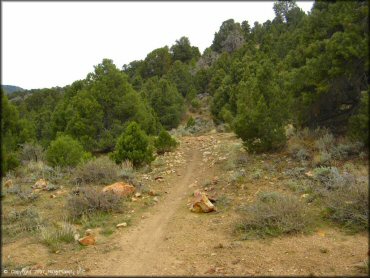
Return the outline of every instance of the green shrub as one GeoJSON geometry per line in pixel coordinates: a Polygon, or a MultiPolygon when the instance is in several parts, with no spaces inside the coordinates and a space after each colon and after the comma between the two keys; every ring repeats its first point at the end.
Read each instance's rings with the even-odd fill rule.
{"type": "Polygon", "coordinates": [[[123,208],[123,201],[121,197],[111,192],[102,192],[100,189],[87,187],[79,190],[77,195],[73,194],[67,201],[67,209],[72,219],[77,219],[85,215],[89,215],[101,212],[122,212],[123,208]]]}
{"type": "Polygon", "coordinates": [[[349,136],[354,140],[360,141],[364,143],[367,147],[369,144],[369,91],[366,92],[363,92],[361,100],[360,107],[357,114],[353,115],[349,120],[349,136]]]}
{"type": "Polygon", "coordinates": [[[162,130],[159,134],[159,136],[155,139],[154,144],[158,154],[162,154],[166,152],[170,152],[174,150],[177,146],[178,145],[177,141],[173,138],[171,136],[166,130],[162,130]]]}
{"type": "Polygon", "coordinates": [[[104,184],[112,182],[119,178],[120,171],[120,167],[106,156],[103,156],[98,158],[91,160],[84,164],[78,166],[74,174],[74,178],[76,182],[85,184],[92,183],[96,184],[100,183],[104,184]]]}
{"type": "Polygon", "coordinates": [[[4,149],[2,152],[1,170],[4,176],[8,171],[9,171],[14,169],[20,165],[19,157],[17,152],[6,152],[4,149]]]}
{"type": "Polygon", "coordinates": [[[367,181],[362,183],[352,183],[350,186],[342,187],[328,195],[325,201],[327,209],[329,210],[328,218],[342,225],[346,228],[351,231],[364,231],[368,229],[369,208],[368,189],[368,185],[367,181]]]}
{"type": "Polygon", "coordinates": [[[47,161],[53,166],[62,166],[60,167],[74,166],[78,165],[87,156],[82,146],[78,141],[67,135],[62,135],[58,137],[58,138],[51,142],[46,155],[47,161]]]}
{"type": "Polygon", "coordinates": [[[286,195],[276,192],[270,192],[268,193],[260,194],[258,200],[253,204],[247,207],[245,211],[245,216],[241,224],[237,227],[242,231],[243,235],[246,239],[270,236],[276,236],[284,234],[293,234],[307,231],[311,227],[312,221],[311,215],[307,210],[304,203],[300,202],[298,198],[294,196],[286,195]]]}
{"type": "Polygon", "coordinates": [[[201,104],[199,99],[197,98],[193,98],[191,101],[191,105],[193,109],[199,109],[201,104]]]}
{"type": "Polygon", "coordinates": [[[116,145],[115,150],[112,154],[112,158],[114,159],[117,164],[127,160],[131,161],[135,167],[141,166],[142,164],[149,163],[154,160],[152,152],[152,148],[150,146],[148,137],[145,133],[136,122],[133,122],[128,125],[123,134],[119,137],[116,145]]]}
{"type": "Polygon", "coordinates": [[[195,125],[195,121],[193,117],[190,117],[187,122],[186,127],[187,128],[189,128],[195,125]]]}

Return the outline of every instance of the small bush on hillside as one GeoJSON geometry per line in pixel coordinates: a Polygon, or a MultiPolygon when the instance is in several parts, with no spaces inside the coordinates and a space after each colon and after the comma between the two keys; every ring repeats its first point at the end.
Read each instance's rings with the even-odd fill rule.
{"type": "Polygon", "coordinates": [[[362,142],[346,142],[348,143],[343,143],[339,144],[334,148],[333,153],[333,157],[337,159],[347,159],[353,156],[358,156],[361,152],[364,146],[362,142]]]}
{"type": "Polygon", "coordinates": [[[59,166],[64,167],[71,166],[73,167],[79,164],[87,155],[82,146],[78,141],[67,135],[62,135],[58,137],[58,138],[51,142],[46,154],[47,161],[53,166],[59,166]]]}
{"type": "Polygon", "coordinates": [[[338,189],[344,187],[348,187],[351,183],[355,182],[355,178],[350,174],[349,173],[345,173],[341,175],[336,167],[318,167],[320,168],[315,168],[313,171],[313,178],[319,183],[317,187],[316,188],[318,192],[322,189],[327,190],[333,190],[338,189]]]}
{"type": "Polygon", "coordinates": [[[170,152],[174,150],[178,145],[177,141],[173,138],[171,136],[166,130],[162,130],[159,134],[159,136],[155,139],[154,144],[158,154],[163,154],[166,152],[170,152]]]}
{"type": "Polygon", "coordinates": [[[77,232],[77,231],[74,226],[67,222],[64,222],[60,224],[56,224],[53,226],[45,226],[41,227],[40,232],[40,236],[41,242],[48,246],[53,251],[59,250],[61,242],[62,243],[70,243],[75,241],[74,236],[77,232]]]}
{"type": "Polygon", "coordinates": [[[74,173],[74,178],[76,182],[86,184],[90,183],[99,184],[97,183],[104,184],[109,183],[114,181],[118,179],[120,172],[120,167],[106,156],[104,156],[91,160],[84,164],[79,166],[76,170],[75,175],[74,173]]]}
{"type": "Polygon", "coordinates": [[[192,110],[196,110],[200,108],[201,104],[200,100],[197,98],[193,98],[191,101],[191,107],[194,109],[192,110]]]}
{"type": "Polygon", "coordinates": [[[101,190],[94,188],[83,188],[79,190],[78,195],[73,195],[68,199],[67,204],[67,209],[70,215],[73,219],[77,219],[84,215],[93,214],[99,212],[121,212],[123,209],[123,202],[122,198],[110,192],[103,193],[101,190]]]}
{"type": "Polygon", "coordinates": [[[316,140],[315,145],[317,149],[321,152],[325,152],[330,153],[332,148],[335,144],[334,136],[330,133],[328,132],[324,134],[320,138],[316,140]]]}
{"type": "Polygon", "coordinates": [[[44,160],[45,156],[44,150],[43,150],[42,146],[41,146],[37,144],[26,143],[22,145],[22,148],[20,154],[20,159],[24,162],[35,161],[37,161],[35,162],[44,160]]]}
{"type": "Polygon", "coordinates": [[[306,172],[306,168],[302,167],[296,167],[294,168],[290,168],[285,171],[284,174],[290,177],[299,178],[303,177],[305,172],[306,172]]]}
{"type": "Polygon", "coordinates": [[[148,137],[145,133],[136,122],[133,122],[128,125],[123,134],[119,137],[116,145],[115,150],[112,154],[112,157],[115,161],[118,164],[126,160],[132,161],[133,165],[137,167],[150,162],[154,160],[151,146],[149,145],[149,141],[148,137]]]}
{"type": "Polygon", "coordinates": [[[195,121],[193,117],[190,117],[187,122],[186,127],[187,128],[189,128],[195,125],[195,121]]]}
{"type": "Polygon", "coordinates": [[[348,133],[351,138],[355,141],[360,141],[366,146],[370,145],[369,144],[369,91],[367,91],[363,93],[361,98],[360,107],[357,114],[353,115],[349,120],[348,127],[349,125],[349,131],[348,133]]]}
{"type": "Polygon", "coordinates": [[[1,170],[4,174],[11,170],[15,169],[20,165],[19,154],[16,152],[8,152],[2,148],[2,153],[1,170]]]}
{"type": "Polygon", "coordinates": [[[330,166],[332,162],[332,155],[329,153],[325,151],[314,154],[314,155],[312,163],[315,167],[320,166],[330,166]]]}
{"type": "Polygon", "coordinates": [[[329,212],[328,217],[335,222],[339,223],[349,230],[354,231],[368,230],[369,209],[368,188],[368,182],[362,183],[353,183],[346,187],[342,187],[328,195],[325,201],[327,207],[329,212]]]}
{"type": "Polygon", "coordinates": [[[62,224],[56,224],[53,226],[46,227],[46,226],[40,228],[40,234],[42,242],[48,245],[53,245],[57,243],[62,242],[69,243],[74,241],[74,236],[77,232],[76,228],[74,226],[67,222],[63,222],[62,224]]]}
{"type": "Polygon", "coordinates": [[[243,233],[246,239],[270,236],[276,236],[284,234],[293,234],[307,231],[310,227],[312,222],[311,217],[305,206],[297,197],[283,194],[276,192],[270,192],[268,193],[260,194],[258,200],[253,204],[247,207],[245,211],[246,215],[239,227],[243,233]]]}
{"type": "Polygon", "coordinates": [[[14,237],[18,235],[23,232],[33,232],[39,229],[44,221],[40,217],[38,212],[34,207],[30,207],[23,210],[18,210],[14,209],[8,213],[3,215],[2,223],[3,235],[6,235],[10,237],[14,237]]]}
{"type": "Polygon", "coordinates": [[[17,196],[21,202],[22,203],[30,203],[34,201],[39,198],[40,195],[38,193],[34,193],[31,188],[25,188],[25,187],[18,184],[16,184],[8,189],[7,188],[7,193],[9,194],[13,194],[17,196]]]}

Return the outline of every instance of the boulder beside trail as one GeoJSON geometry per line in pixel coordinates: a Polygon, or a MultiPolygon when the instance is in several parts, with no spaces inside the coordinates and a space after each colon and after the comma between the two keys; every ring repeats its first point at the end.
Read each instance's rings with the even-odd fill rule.
{"type": "Polygon", "coordinates": [[[82,238],[78,239],[79,243],[82,245],[86,246],[91,245],[95,245],[96,241],[95,237],[93,235],[90,235],[86,236],[82,238]]]}
{"type": "Polygon", "coordinates": [[[116,182],[116,183],[106,186],[102,189],[102,192],[112,192],[117,195],[120,196],[125,197],[130,195],[134,193],[135,191],[135,187],[129,184],[122,182],[116,182]]]}
{"type": "Polygon", "coordinates": [[[96,239],[91,229],[87,229],[84,237],[78,239],[78,242],[82,245],[86,246],[91,245],[95,245],[96,241],[96,239]]]}
{"type": "Polygon", "coordinates": [[[206,194],[197,190],[197,191],[194,192],[194,198],[191,204],[190,210],[193,212],[201,212],[206,213],[211,212],[216,210],[215,206],[214,206],[208,198],[206,194]]]}

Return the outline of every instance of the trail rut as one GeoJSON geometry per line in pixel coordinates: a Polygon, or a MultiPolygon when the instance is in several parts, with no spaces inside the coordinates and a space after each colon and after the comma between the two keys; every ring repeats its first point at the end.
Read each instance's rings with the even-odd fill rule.
{"type": "Polygon", "coordinates": [[[113,252],[107,257],[98,262],[97,269],[90,272],[100,274],[121,275],[119,276],[132,275],[143,275],[151,273],[158,265],[158,260],[161,259],[162,254],[158,252],[158,248],[165,242],[167,233],[166,229],[179,208],[186,206],[186,198],[190,192],[188,187],[200,171],[201,156],[196,149],[186,154],[187,160],[186,167],[181,169],[168,194],[160,197],[159,203],[155,206],[147,217],[143,219],[139,225],[123,234],[119,240],[118,238],[121,252],[113,252]]]}

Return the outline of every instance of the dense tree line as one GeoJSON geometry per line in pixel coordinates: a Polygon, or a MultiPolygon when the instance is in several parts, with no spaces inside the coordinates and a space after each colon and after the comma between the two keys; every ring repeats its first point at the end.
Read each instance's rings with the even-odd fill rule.
{"type": "Polygon", "coordinates": [[[214,36],[213,42],[201,55],[198,48],[191,45],[188,37],[181,37],[170,47],[166,46],[153,50],[142,60],[133,61],[119,69],[108,59],[103,59],[85,79],[76,81],[65,87],[23,91],[6,96],[2,91],[2,139],[3,171],[13,168],[18,164],[18,151],[25,142],[39,144],[45,149],[56,146],[55,141],[71,141],[82,146],[84,152],[114,152],[118,162],[129,150],[116,150],[122,144],[125,132],[138,133],[141,137],[158,135],[164,128],[168,130],[177,127],[183,118],[187,105],[194,103],[197,95],[205,93],[211,95],[211,111],[215,122],[228,124],[243,141],[248,151],[267,151],[281,148],[285,143],[284,126],[290,122],[299,128],[306,127],[312,128],[326,127],[339,134],[348,134],[355,140],[361,140],[368,144],[368,6],[366,1],[316,1],[307,15],[292,1],[276,1],[274,5],[275,18],[262,23],[255,22],[252,27],[247,20],[239,23],[231,19],[224,21],[214,36]],[[132,127],[133,121],[139,125],[132,127]]]}

